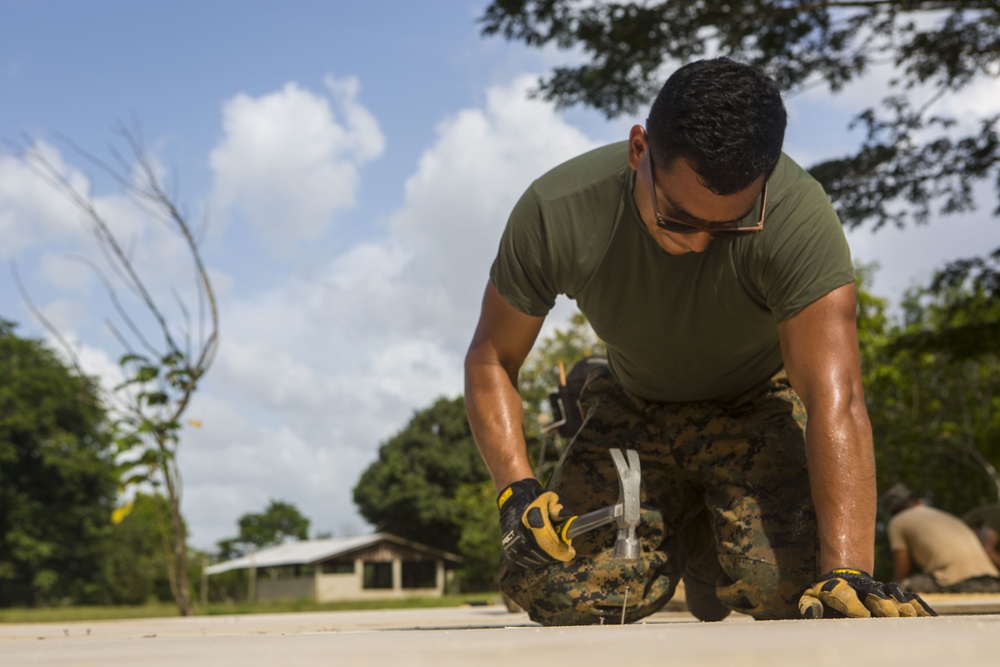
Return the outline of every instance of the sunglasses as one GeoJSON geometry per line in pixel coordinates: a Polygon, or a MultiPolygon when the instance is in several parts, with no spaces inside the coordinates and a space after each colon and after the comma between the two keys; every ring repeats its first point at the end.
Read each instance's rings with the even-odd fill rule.
{"type": "Polygon", "coordinates": [[[767,181],[765,180],[761,195],[761,201],[758,221],[755,226],[741,227],[739,222],[709,225],[687,222],[666,218],[658,211],[653,176],[654,169],[652,159],[652,150],[647,146],[649,187],[656,223],[659,228],[667,231],[684,234],[690,234],[704,232],[716,239],[734,238],[744,236],[762,231],[767,201],[767,181]]]}

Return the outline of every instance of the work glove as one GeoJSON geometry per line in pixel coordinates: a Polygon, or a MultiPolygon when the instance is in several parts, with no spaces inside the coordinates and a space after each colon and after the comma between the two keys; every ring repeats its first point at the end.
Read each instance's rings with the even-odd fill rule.
{"type": "Polygon", "coordinates": [[[562,506],[556,493],[544,491],[536,479],[528,478],[516,482],[505,488],[498,497],[497,503],[500,514],[500,523],[504,558],[512,566],[528,570],[556,561],[569,562],[575,555],[575,551],[566,535],[566,531],[575,517],[562,506]]]}
{"type": "Polygon", "coordinates": [[[841,568],[833,570],[821,577],[819,581],[804,592],[799,602],[799,610],[804,618],[816,618],[841,615],[850,618],[938,616],[936,612],[916,594],[904,592],[894,583],[882,583],[875,580],[867,573],[855,569],[841,568]],[[836,614],[824,614],[824,609],[833,610],[836,614]]]}

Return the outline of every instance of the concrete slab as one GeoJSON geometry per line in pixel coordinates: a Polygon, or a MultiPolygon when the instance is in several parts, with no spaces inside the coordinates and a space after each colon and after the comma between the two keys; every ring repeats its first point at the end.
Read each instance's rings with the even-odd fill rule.
{"type": "Polygon", "coordinates": [[[958,615],[927,619],[889,619],[757,622],[741,615],[715,625],[700,623],[684,612],[657,613],[644,623],[626,626],[542,628],[531,623],[523,613],[510,614],[501,606],[486,607],[151,619],[119,621],[0,625],[0,663],[3,667],[99,665],[103,667],[182,665],[253,667],[268,665],[407,666],[412,665],[482,667],[521,665],[613,666],[678,665],[697,667],[755,667],[873,665],[880,667],[926,665],[995,666],[1000,655],[1000,615],[958,615]]]}

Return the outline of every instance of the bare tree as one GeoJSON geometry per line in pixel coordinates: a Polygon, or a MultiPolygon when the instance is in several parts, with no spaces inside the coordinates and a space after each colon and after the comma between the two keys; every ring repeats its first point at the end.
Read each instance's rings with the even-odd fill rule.
{"type": "MultiPolygon", "coordinates": [[[[19,151],[24,162],[76,205],[97,242],[102,262],[86,257],[73,257],[87,265],[103,284],[116,317],[103,320],[125,351],[119,361],[125,381],[106,391],[108,406],[116,417],[116,442],[123,471],[123,486],[150,484],[166,495],[167,514],[160,522],[171,590],[181,616],[194,613],[189,582],[186,527],[181,513],[182,481],[178,463],[182,419],[199,384],[213,362],[218,346],[218,313],[215,295],[199,249],[200,237],[167,192],[146,149],[137,124],[127,127],[119,122],[116,129],[128,150],[125,157],[112,148],[113,166],[67,140],[63,141],[73,152],[111,177],[129,199],[183,240],[192,262],[193,296],[183,297],[177,289],[171,290],[181,323],[171,322],[157,292],[151,290],[135,264],[132,242],[124,243],[115,234],[90,193],[81,192],[30,140],[19,151]],[[196,301],[194,322],[189,301],[196,301]]],[[[15,266],[11,267],[19,290],[36,318],[59,341],[82,374],[75,348],[32,302],[15,266]]]]}

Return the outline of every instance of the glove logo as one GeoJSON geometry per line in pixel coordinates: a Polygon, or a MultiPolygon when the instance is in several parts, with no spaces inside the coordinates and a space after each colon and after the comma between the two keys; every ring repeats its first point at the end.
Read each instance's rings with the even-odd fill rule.
{"type": "Polygon", "coordinates": [[[510,498],[514,493],[512,487],[508,487],[499,495],[497,502],[498,509],[502,509],[504,505],[510,498]]]}

